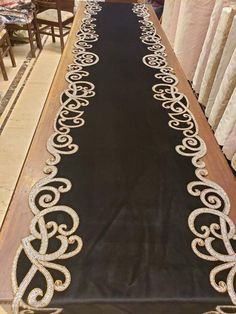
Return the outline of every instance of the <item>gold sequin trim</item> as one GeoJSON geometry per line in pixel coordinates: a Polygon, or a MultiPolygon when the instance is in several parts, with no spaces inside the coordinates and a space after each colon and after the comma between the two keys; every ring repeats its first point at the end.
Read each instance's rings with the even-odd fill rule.
{"type": "Polygon", "coordinates": [[[79,225],[79,219],[77,211],[65,205],[60,205],[61,194],[68,192],[71,188],[71,182],[65,178],[61,178],[57,176],[58,171],[57,166],[61,160],[61,156],[73,154],[78,151],[78,145],[74,143],[71,133],[71,129],[82,127],[85,122],[83,118],[84,107],[89,105],[89,99],[95,95],[95,86],[90,82],[83,79],[90,74],[85,69],[90,66],[94,65],[99,61],[99,57],[95,54],[88,51],[98,39],[95,29],[96,14],[101,10],[101,6],[95,1],[87,1],[80,31],[77,35],[77,40],[73,51],[74,55],[74,63],[69,65],[66,79],[69,85],[61,96],[60,102],[61,106],[54,123],[54,132],[48,141],[47,148],[51,155],[44,170],[46,176],[35,185],[32,189],[29,196],[29,205],[34,217],[31,222],[30,227],[30,235],[23,239],[14,259],[12,273],[12,282],[14,297],[12,308],[14,314],[21,313],[35,313],[33,311],[58,314],[62,312],[62,309],[51,308],[47,308],[51,301],[55,292],[61,292],[69,287],[71,280],[71,275],[68,269],[56,261],[70,258],[79,253],[82,247],[82,240],[75,233],[79,225]],[[19,258],[23,252],[26,255],[31,264],[30,268],[24,278],[19,283],[17,277],[17,269],[21,266],[19,258]],[[70,226],[64,224],[60,224],[52,220],[52,214],[60,212],[69,217],[71,221],[70,226]],[[37,286],[37,281],[33,282],[34,277],[38,272],[44,277],[45,283],[45,290],[37,286]],[[60,245],[55,252],[48,253],[50,246],[50,242],[53,238],[58,240],[60,245]],[[61,274],[60,279],[53,277],[51,270],[55,270],[61,274]],[[38,250],[35,249],[34,242],[40,240],[40,245],[38,250]],[[35,287],[28,292],[29,286],[32,282],[35,287]],[[50,214],[50,221],[45,217],[50,214]]]}

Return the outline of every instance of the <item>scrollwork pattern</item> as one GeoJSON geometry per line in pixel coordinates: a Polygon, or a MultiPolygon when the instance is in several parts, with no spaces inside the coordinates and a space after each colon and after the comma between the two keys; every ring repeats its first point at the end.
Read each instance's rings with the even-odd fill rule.
{"type": "Polygon", "coordinates": [[[224,305],[226,306],[217,306],[215,310],[209,312],[203,313],[206,314],[236,314],[236,307],[234,306],[224,305]]]}
{"type": "Polygon", "coordinates": [[[228,292],[233,304],[232,306],[218,306],[215,311],[210,312],[205,314],[226,314],[228,310],[236,310],[236,295],[234,284],[236,269],[236,253],[233,247],[233,243],[236,239],[235,229],[235,225],[229,216],[230,208],[230,202],[228,197],[224,190],[217,184],[207,178],[208,173],[205,162],[201,158],[206,154],[207,150],[205,143],[199,135],[198,125],[196,119],[191,111],[187,97],[178,90],[178,78],[174,75],[174,71],[168,64],[166,57],[165,47],[162,43],[161,38],[157,33],[153,22],[149,19],[150,15],[147,7],[143,4],[134,4],[133,11],[140,19],[139,21],[141,30],[141,40],[147,47],[150,53],[143,57],[143,63],[147,66],[159,70],[155,76],[160,82],[152,87],[154,94],[154,98],[161,101],[162,105],[168,112],[170,118],[169,125],[172,128],[182,132],[183,136],[182,142],[176,147],[176,151],[181,155],[191,157],[192,162],[196,169],[195,173],[197,180],[188,184],[187,189],[190,194],[194,196],[199,197],[202,203],[202,207],[194,210],[189,216],[188,223],[189,227],[196,238],[192,242],[192,249],[197,256],[208,261],[218,262],[216,267],[214,264],[209,276],[210,282],[214,289],[222,293],[228,292]],[[202,225],[199,230],[196,223],[200,216],[211,215],[215,220],[207,225],[202,225]],[[227,278],[223,281],[217,281],[217,274],[227,271],[227,278]],[[216,241],[221,241],[222,245],[222,251],[217,250],[214,246],[216,241]]]}
{"type": "Polygon", "coordinates": [[[84,69],[96,64],[100,58],[95,54],[87,50],[93,47],[93,43],[99,40],[95,30],[96,14],[101,10],[101,6],[95,1],[87,1],[80,31],[77,35],[77,40],[74,47],[74,63],[69,65],[66,80],[68,83],[68,87],[61,96],[60,101],[61,106],[56,116],[54,126],[54,132],[48,141],[47,148],[51,156],[46,162],[46,166],[44,170],[46,176],[32,187],[29,197],[29,205],[34,217],[30,224],[30,235],[21,240],[21,244],[18,249],[13,263],[12,278],[12,282],[14,297],[12,308],[14,314],[21,313],[33,313],[37,311],[56,314],[62,312],[62,309],[48,308],[55,292],[60,292],[65,290],[70,285],[71,277],[69,270],[56,261],[70,258],[79,253],[82,247],[82,239],[75,233],[79,225],[79,219],[77,211],[65,205],[60,205],[61,194],[68,192],[71,188],[71,182],[65,178],[58,177],[58,170],[57,166],[61,159],[62,155],[67,155],[76,153],[79,149],[78,145],[74,142],[71,133],[71,129],[82,127],[85,122],[83,118],[84,108],[89,105],[89,99],[95,95],[95,87],[91,82],[84,80],[90,73],[84,69]],[[23,253],[30,262],[30,268],[22,280],[18,283],[17,270],[20,266],[19,258],[23,253]],[[29,291],[29,286],[37,273],[41,274],[45,281],[45,291],[40,287],[35,287],[29,291]],[[69,226],[65,223],[60,224],[52,218],[54,214],[61,213],[67,216],[71,222],[69,226]],[[55,252],[49,251],[49,243],[53,239],[60,243],[55,252]],[[53,278],[51,270],[56,271],[61,274],[57,279],[53,278]],[[36,249],[35,240],[40,243],[39,248],[36,249]]]}

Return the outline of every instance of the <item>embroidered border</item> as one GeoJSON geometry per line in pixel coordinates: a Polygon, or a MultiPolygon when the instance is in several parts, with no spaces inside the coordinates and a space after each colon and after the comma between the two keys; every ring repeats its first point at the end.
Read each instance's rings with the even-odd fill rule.
{"type": "Polygon", "coordinates": [[[216,310],[205,313],[206,314],[228,314],[226,313],[231,314],[236,314],[236,307],[234,306],[230,306],[224,305],[226,306],[218,306],[217,305],[216,310]],[[231,311],[234,310],[234,312],[231,311]],[[229,313],[228,311],[229,309],[229,313]]]}
{"type": "MultiPolygon", "coordinates": [[[[234,279],[236,271],[236,255],[231,242],[236,239],[235,229],[235,225],[229,217],[230,207],[230,202],[228,197],[224,190],[217,184],[207,179],[208,172],[205,163],[201,158],[206,154],[207,150],[205,143],[199,135],[197,122],[189,107],[189,102],[186,96],[177,89],[178,80],[174,73],[173,69],[169,67],[166,57],[165,47],[161,42],[161,38],[157,33],[152,21],[149,20],[150,15],[147,8],[144,4],[134,4],[133,11],[140,18],[141,40],[147,46],[147,49],[151,52],[143,57],[143,62],[146,66],[159,70],[155,77],[163,82],[153,86],[154,98],[161,101],[164,108],[168,110],[169,119],[169,126],[174,129],[181,131],[184,136],[181,144],[176,147],[176,151],[181,155],[191,157],[193,165],[197,168],[195,172],[197,180],[188,184],[187,189],[190,194],[194,196],[199,197],[203,205],[202,207],[194,210],[190,215],[188,221],[189,228],[196,237],[192,242],[192,248],[195,254],[201,258],[210,261],[219,261],[221,263],[213,268],[210,273],[210,282],[214,289],[221,293],[228,292],[233,304],[236,305],[236,293],[234,287],[234,279]],[[209,214],[214,216],[219,221],[202,226],[198,231],[196,227],[196,221],[199,216],[209,214]],[[225,252],[219,252],[214,249],[213,244],[216,239],[222,241],[225,252]],[[216,276],[221,272],[229,269],[226,280],[217,282],[216,276]]],[[[215,311],[207,313],[219,313],[224,314],[227,309],[232,310],[236,310],[236,306],[218,306],[215,311]]]]}
{"type": "Polygon", "coordinates": [[[61,160],[61,156],[73,154],[78,151],[78,145],[73,143],[73,139],[70,133],[72,129],[82,127],[85,122],[82,116],[84,112],[83,107],[89,105],[89,98],[95,95],[95,86],[90,82],[83,79],[90,74],[84,68],[94,65],[99,61],[99,57],[95,54],[87,50],[93,47],[93,42],[98,41],[98,36],[95,31],[95,15],[101,10],[101,6],[95,1],[87,1],[81,26],[73,52],[75,55],[73,64],[69,65],[66,80],[69,84],[68,88],[62,94],[60,100],[61,106],[55,120],[54,127],[54,132],[48,141],[47,148],[51,155],[50,159],[46,161],[46,166],[43,172],[47,175],[37,183],[32,189],[29,196],[29,205],[34,217],[31,222],[30,227],[30,235],[23,239],[20,246],[17,251],[13,264],[12,277],[12,283],[14,295],[14,299],[12,305],[13,313],[34,313],[35,310],[51,313],[60,313],[63,309],[46,308],[51,301],[55,292],[61,292],[68,288],[72,279],[69,270],[55,261],[70,258],[79,253],[82,247],[82,241],[80,237],[74,234],[79,225],[79,218],[77,212],[68,206],[59,204],[60,200],[61,194],[68,192],[72,187],[71,183],[68,179],[57,177],[57,166],[61,160]],[[17,280],[17,271],[20,255],[24,252],[32,265],[25,276],[19,284],[17,280]],[[45,291],[38,287],[33,288],[27,295],[27,304],[23,301],[27,290],[34,277],[39,271],[45,280],[45,291]],[[72,223],[70,226],[63,224],[59,224],[54,220],[46,222],[46,215],[61,212],[69,217],[72,223]],[[60,247],[53,253],[48,253],[49,243],[53,238],[60,242],[60,247]],[[54,280],[50,270],[55,270],[64,276],[64,281],[58,279],[54,280]],[[40,241],[40,248],[36,250],[34,244],[35,241],[40,241]]]}

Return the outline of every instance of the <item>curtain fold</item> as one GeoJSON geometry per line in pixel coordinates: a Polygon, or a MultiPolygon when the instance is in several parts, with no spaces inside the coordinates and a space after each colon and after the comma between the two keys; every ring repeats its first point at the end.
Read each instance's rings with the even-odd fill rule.
{"type": "Polygon", "coordinates": [[[215,35],[216,30],[220,17],[223,7],[230,1],[217,0],[219,1],[215,1],[215,3],[211,16],[209,25],[205,39],[198,62],[195,73],[193,79],[193,87],[196,92],[199,93],[204,73],[207,63],[211,48],[212,43],[215,35]]]}
{"type": "Polygon", "coordinates": [[[188,79],[192,81],[194,74],[204,41],[209,24],[210,18],[214,5],[214,1],[210,0],[189,0],[187,1],[181,1],[176,32],[175,36],[174,45],[174,50],[178,59],[180,62],[188,79]]]}
{"type": "Polygon", "coordinates": [[[234,126],[223,147],[223,151],[227,158],[227,159],[232,160],[232,165],[236,171],[236,124],[235,122],[234,126]]]}
{"type": "Polygon", "coordinates": [[[171,21],[169,31],[169,39],[172,46],[173,47],[174,47],[175,39],[177,28],[179,17],[180,9],[182,0],[175,0],[174,2],[173,9],[173,13],[171,19],[171,21]]]}
{"type": "Polygon", "coordinates": [[[178,20],[179,12],[181,1],[182,0],[166,0],[165,3],[162,18],[162,27],[170,42],[173,48],[174,44],[175,36],[178,20]]]}
{"type": "Polygon", "coordinates": [[[165,3],[162,19],[162,26],[178,58],[183,68],[188,79],[192,80],[196,68],[208,27],[212,11],[215,4],[215,0],[197,0],[199,1],[191,0],[186,1],[184,0],[166,0],[165,3]]]}
{"type": "Polygon", "coordinates": [[[207,64],[206,69],[204,73],[200,90],[199,95],[199,101],[202,105],[206,106],[212,87],[218,67],[223,53],[224,48],[231,26],[233,19],[234,14],[234,10],[230,7],[225,7],[227,8],[223,8],[221,16],[216,31],[213,41],[207,64]]]}
{"type": "Polygon", "coordinates": [[[215,131],[225,110],[236,85],[236,49],[235,49],[224,75],[223,79],[218,92],[213,106],[211,112],[210,112],[208,121],[211,126],[215,131]]]}
{"type": "Polygon", "coordinates": [[[234,170],[236,171],[236,153],[235,153],[232,159],[232,160],[231,164],[234,170]]]}
{"type": "Polygon", "coordinates": [[[228,104],[221,118],[215,133],[215,136],[217,140],[220,145],[224,145],[227,139],[231,133],[233,129],[236,122],[236,88],[235,88],[230,99],[228,104]]]}
{"type": "Polygon", "coordinates": [[[209,117],[211,111],[215,101],[217,94],[219,90],[226,70],[230,62],[232,56],[234,52],[236,45],[236,16],[234,16],[233,22],[226,42],[220,62],[214,81],[209,97],[206,108],[205,112],[207,117],[209,117]]]}

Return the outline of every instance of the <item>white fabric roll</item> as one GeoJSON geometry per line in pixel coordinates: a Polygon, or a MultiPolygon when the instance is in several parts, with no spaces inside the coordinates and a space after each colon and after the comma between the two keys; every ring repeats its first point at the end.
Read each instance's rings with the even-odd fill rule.
{"type": "Polygon", "coordinates": [[[233,156],[231,164],[234,170],[236,171],[236,151],[234,155],[235,156],[233,156]]]}
{"type": "Polygon", "coordinates": [[[215,34],[210,53],[206,67],[205,73],[204,73],[202,82],[199,95],[199,101],[202,105],[206,106],[211,90],[215,77],[220,61],[223,51],[228,35],[232,22],[234,14],[234,10],[228,6],[227,8],[223,8],[219,23],[215,34]]]}
{"type": "Polygon", "coordinates": [[[172,35],[173,36],[171,32],[172,30],[172,25],[171,27],[173,16],[176,21],[177,24],[178,16],[177,17],[174,15],[175,5],[175,1],[178,1],[176,0],[166,0],[164,6],[162,17],[162,27],[169,40],[171,44],[173,43],[172,39],[172,35]]]}
{"type": "MultiPolygon", "coordinates": [[[[230,134],[225,142],[225,143],[223,147],[223,151],[226,156],[229,160],[233,160],[232,159],[236,153],[236,122],[230,134]]],[[[235,160],[236,162],[236,159],[235,160]]]]}
{"type": "Polygon", "coordinates": [[[174,49],[175,53],[181,64],[188,79],[192,80],[198,61],[202,47],[207,31],[209,24],[210,18],[214,5],[214,1],[210,0],[187,0],[182,0],[180,8],[178,21],[174,44],[174,49]]]}
{"type": "MultiPolygon", "coordinates": [[[[236,47],[227,68],[224,75],[219,91],[217,94],[214,104],[210,113],[208,121],[215,131],[217,127],[225,110],[228,103],[236,85],[236,47]]],[[[233,118],[232,115],[231,118],[233,118]]]]}
{"type": "Polygon", "coordinates": [[[236,16],[234,16],[232,25],[226,42],[220,62],[211,91],[209,97],[206,108],[205,112],[207,117],[208,116],[209,116],[213,106],[216,97],[220,87],[223,78],[228,65],[235,49],[236,45],[236,16]]]}
{"type": "Polygon", "coordinates": [[[201,52],[196,69],[193,79],[193,87],[196,92],[199,93],[203,77],[206,67],[211,48],[212,44],[219,21],[222,11],[223,7],[227,6],[233,2],[232,0],[216,0],[215,3],[211,16],[209,25],[205,39],[201,52]]]}
{"type": "Polygon", "coordinates": [[[227,106],[215,132],[215,136],[219,145],[224,145],[227,139],[231,133],[233,129],[236,122],[236,88],[235,88],[227,106]]]}
{"type": "Polygon", "coordinates": [[[175,38],[176,34],[177,26],[179,18],[179,13],[182,0],[175,0],[174,2],[173,11],[171,19],[171,21],[168,33],[168,38],[172,46],[173,48],[174,46],[175,38]]]}

